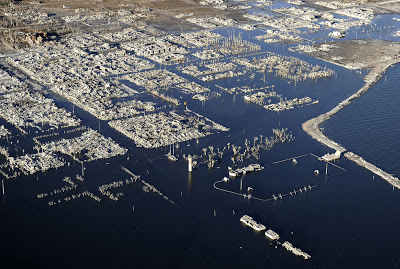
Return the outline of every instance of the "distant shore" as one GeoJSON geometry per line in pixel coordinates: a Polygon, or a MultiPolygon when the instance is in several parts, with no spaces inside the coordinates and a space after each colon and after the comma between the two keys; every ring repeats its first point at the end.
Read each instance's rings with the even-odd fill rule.
{"type": "MultiPolygon", "coordinates": [[[[341,145],[325,136],[320,130],[319,126],[345,107],[350,104],[353,99],[358,98],[369,90],[385,73],[390,66],[400,62],[400,59],[394,59],[394,60],[379,64],[374,67],[369,74],[364,77],[366,84],[362,88],[352,95],[341,102],[331,110],[317,117],[304,122],[302,125],[303,130],[313,138],[325,145],[339,152],[343,153],[348,150],[341,145]]],[[[375,174],[381,177],[395,187],[400,189],[400,180],[396,177],[369,163],[361,157],[351,152],[347,152],[344,156],[350,160],[355,162],[359,165],[369,170],[375,174]]]]}

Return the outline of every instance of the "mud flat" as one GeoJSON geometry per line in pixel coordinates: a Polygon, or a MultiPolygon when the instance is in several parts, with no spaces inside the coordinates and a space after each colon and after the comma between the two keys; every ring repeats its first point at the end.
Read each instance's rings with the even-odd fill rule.
{"type": "Polygon", "coordinates": [[[294,50],[311,56],[346,68],[352,70],[363,68],[374,68],[382,63],[386,63],[391,61],[397,59],[400,46],[398,42],[391,42],[393,41],[366,39],[368,40],[349,40],[333,42],[321,43],[308,46],[300,45],[292,49],[294,50]]]}
{"type": "MultiPolygon", "coordinates": [[[[325,136],[320,130],[319,125],[320,125],[329,119],[343,108],[350,104],[352,100],[359,97],[368,91],[372,85],[379,80],[389,67],[399,62],[399,59],[395,59],[384,63],[378,64],[369,74],[364,77],[366,84],[358,91],[340,103],[330,111],[315,118],[309,120],[302,124],[302,127],[305,132],[321,143],[337,151],[343,152],[347,149],[325,136]]],[[[346,152],[345,157],[363,167],[364,167],[384,179],[395,187],[400,189],[400,183],[399,179],[368,162],[359,156],[351,152],[346,152]]]]}

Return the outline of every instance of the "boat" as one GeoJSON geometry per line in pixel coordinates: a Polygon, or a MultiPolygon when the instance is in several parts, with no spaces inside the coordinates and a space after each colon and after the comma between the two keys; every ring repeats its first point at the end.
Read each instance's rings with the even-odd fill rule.
{"type": "Polygon", "coordinates": [[[278,234],[270,229],[266,231],[265,234],[266,236],[272,240],[278,240],[280,238],[279,234],[278,234]]]}
{"type": "Polygon", "coordinates": [[[240,220],[243,223],[257,231],[262,231],[266,229],[267,228],[263,225],[253,220],[253,218],[247,215],[243,215],[240,220]]]}

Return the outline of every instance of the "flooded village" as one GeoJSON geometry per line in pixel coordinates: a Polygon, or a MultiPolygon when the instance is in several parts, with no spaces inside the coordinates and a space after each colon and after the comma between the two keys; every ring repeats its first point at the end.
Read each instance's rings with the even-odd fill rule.
{"type": "MultiPolygon", "coordinates": [[[[368,92],[400,58],[399,2],[361,1],[268,1],[264,0],[148,1],[108,0],[83,2],[75,1],[64,2],[48,0],[28,1],[2,1],[0,9],[0,172],[2,183],[3,203],[16,204],[20,198],[51,215],[83,206],[97,209],[87,215],[100,220],[99,212],[103,210],[115,220],[127,215],[136,227],[123,226],[129,237],[145,245],[150,244],[136,234],[154,225],[149,214],[152,209],[162,225],[182,225],[190,219],[192,226],[229,227],[225,230],[239,235],[238,243],[228,243],[248,257],[255,248],[264,250],[263,257],[273,257],[273,267],[281,261],[290,266],[294,264],[302,268],[315,261],[316,266],[326,265],[318,256],[323,254],[324,245],[295,225],[277,214],[283,205],[308,202],[328,189],[333,180],[357,167],[372,177],[383,178],[389,189],[400,188],[400,181],[394,173],[376,165],[325,135],[322,124],[368,92]],[[276,228],[286,239],[284,243],[279,242],[280,235],[265,226],[276,228]],[[293,246],[289,240],[302,248],[305,252],[293,246]],[[246,240],[257,242],[250,247],[246,240]],[[258,234],[266,229],[265,237],[258,234]],[[254,217],[266,225],[254,221],[254,217]]],[[[189,257],[201,257],[207,250],[190,250],[189,257]]],[[[167,267],[157,258],[150,267],[167,267]]],[[[183,268],[200,268],[185,259],[183,268]]],[[[213,257],[211,264],[221,264],[221,259],[213,257]]],[[[124,255],[123,269],[130,264],[124,255]]],[[[304,209],[293,205],[298,215],[304,209]]],[[[161,244],[173,240],[166,235],[161,244]]],[[[103,244],[115,241],[107,236],[103,244]]],[[[146,262],[139,258],[140,267],[146,262]]],[[[123,231],[115,237],[123,238],[123,231]]],[[[111,261],[111,268],[119,262],[111,261]]]]}

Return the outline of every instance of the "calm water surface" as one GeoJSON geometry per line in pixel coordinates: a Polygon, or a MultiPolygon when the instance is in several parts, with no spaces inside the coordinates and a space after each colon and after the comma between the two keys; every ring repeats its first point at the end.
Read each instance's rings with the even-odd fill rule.
{"type": "MultiPolygon", "coordinates": [[[[383,180],[343,158],[337,164],[348,170],[345,174],[339,169],[330,166],[325,177],[325,166],[312,156],[300,157],[296,166],[291,161],[278,164],[272,162],[311,152],[320,156],[330,151],[313,140],[301,130],[301,123],[329,110],[342,100],[359,89],[364,83],[359,74],[292,52],[279,45],[262,44],[264,50],[298,57],[312,63],[334,69],[338,73],[337,77],[301,82],[295,86],[282,79],[267,74],[265,81],[261,81],[263,74],[257,73],[254,79],[243,77],[201,84],[221,93],[221,98],[209,100],[203,107],[199,102],[189,101],[189,108],[229,128],[231,132],[212,135],[195,142],[181,143],[178,154],[202,154],[202,148],[210,145],[221,148],[229,143],[243,146],[245,138],[252,140],[255,135],[272,136],[272,128],[289,128],[296,138],[293,142],[276,145],[271,151],[263,152],[260,160],[250,160],[265,165],[264,171],[247,175],[243,180],[243,190],[252,187],[257,197],[269,198],[274,194],[284,193],[310,185],[318,185],[311,191],[272,202],[249,200],[215,190],[212,184],[227,175],[227,168],[231,163],[229,155],[211,171],[204,165],[188,175],[186,162],[182,159],[173,163],[162,157],[169,149],[167,147],[153,150],[136,148],[133,142],[101,123],[102,134],[113,138],[129,150],[128,155],[86,164],[85,181],[77,190],[88,190],[98,195],[97,186],[130,177],[120,169],[123,165],[154,186],[179,206],[174,206],[155,193],[144,192],[140,182],[119,189],[125,194],[117,203],[103,197],[101,204],[86,198],[49,207],[46,200],[37,199],[36,194],[50,191],[64,186],[62,179],[66,176],[73,177],[81,172],[81,165],[69,159],[72,165],[32,176],[23,176],[6,182],[6,195],[0,203],[1,223],[0,268],[241,268],[248,267],[291,268],[394,268],[400,265],[397,243],[400,239],[400,211],[396,206],[400,201],[400,194],[383,180]],[[244,102],[241,95],[234,96],[220,91],[215,84],[225,87],[274,85],[277,92],[289,98],[309,96],[320,101],[319,104],[277,114],[244,102]],[[247,214],[280,234],[282,243],[287,240],[311,255],[311,259],[307,261],[292,254],[239,222],[242,214],[247,214]],[[315,168],[321,171],[319,176],[314,175],[315,168]]],[[[399,126],[398,122],[400,113],[398,87],[399,65],[388,70],[386,83],[383,78],[364,96],[343,110],[324,125],[325,132],[336,141],[391,173],[399,174],[398,152],[400,147],[397,137],[399,126]]],[[[74,108],[85,125],[97,129],[98,121],[85,111],[74,108]]],[[[219,186],[239,192],[240,178],[219,186]]],[[[63,99],[56,99],[59,105],[71,110],[71,104],[63,99]]],[[[29,148],[29,139],[21,139],[21,147],[29,148]]],[[[251,39],[257,30],[246,37],[251,39]]],[[[0,120],[7,127],[12,129],[4,120],[0,120]]]]}

